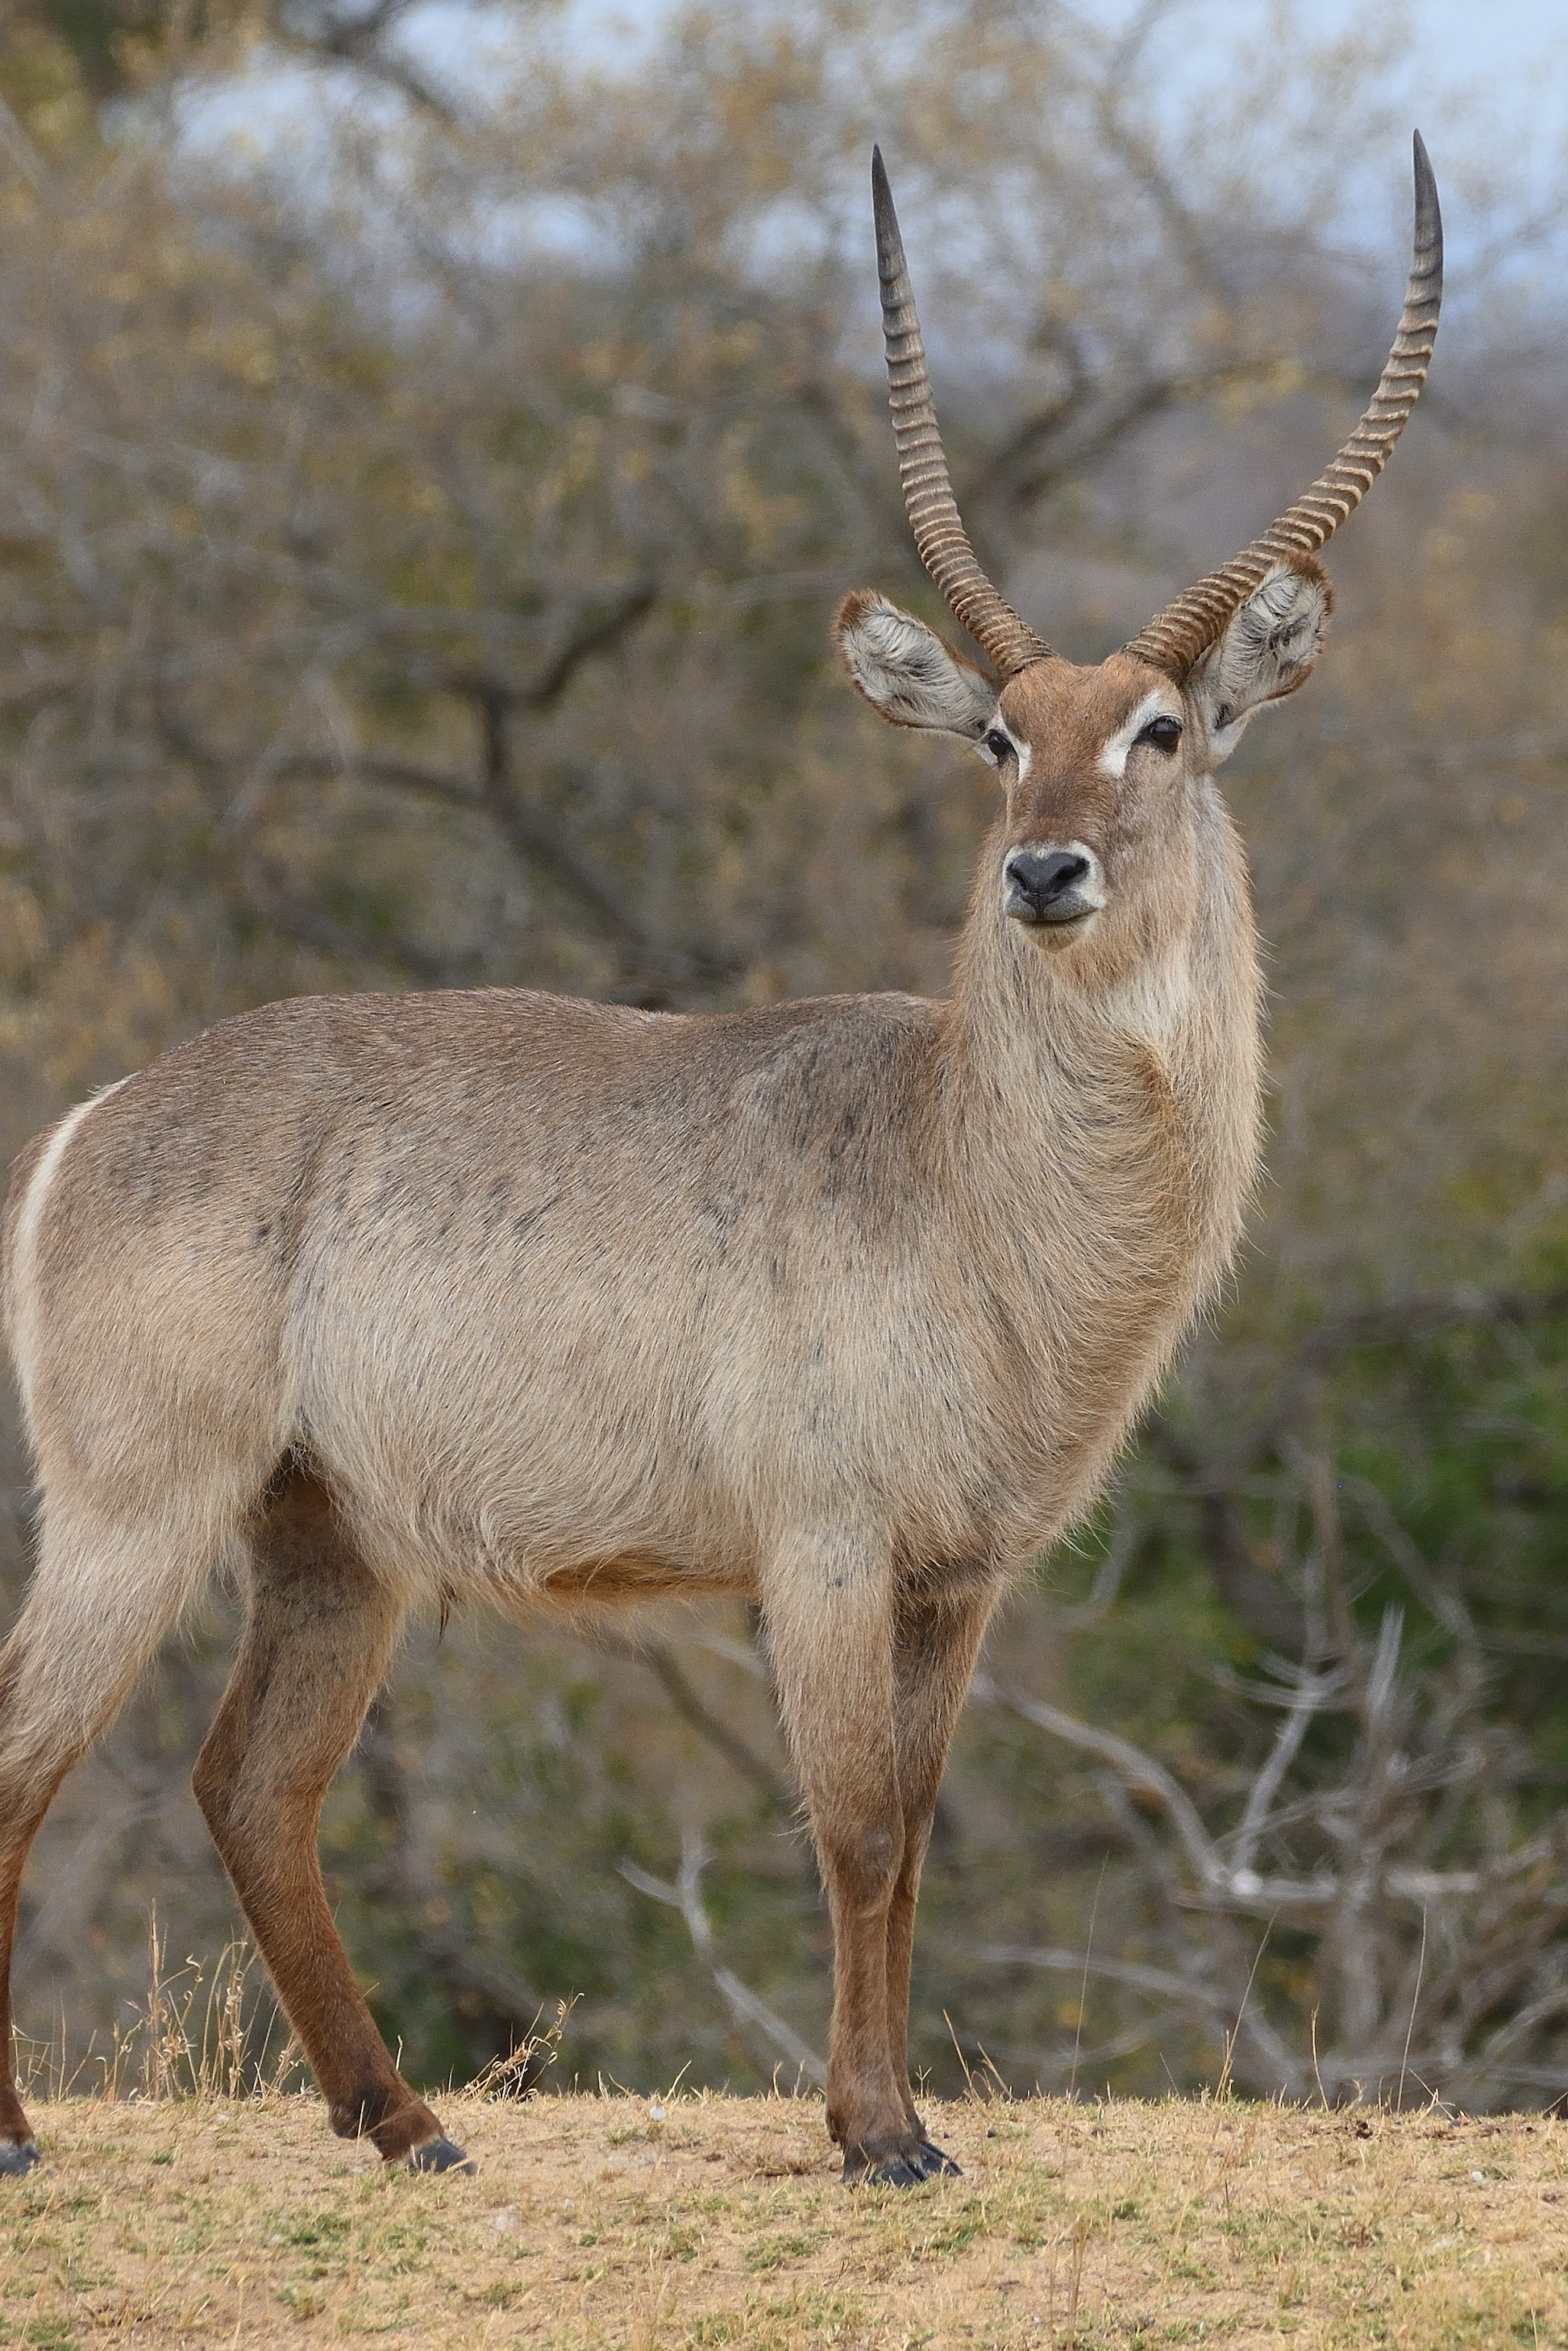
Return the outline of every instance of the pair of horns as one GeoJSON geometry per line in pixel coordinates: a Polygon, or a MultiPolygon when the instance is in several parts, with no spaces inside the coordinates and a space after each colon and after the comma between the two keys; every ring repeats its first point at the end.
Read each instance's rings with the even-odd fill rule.
{"type": "MultiPolygon", "coordinates": [[[[1415,246],[1405,302],[1387,362],[1365,414],[1331,465],[1266,532],[1230,561],[1183,592],[1129,643],[1125,650],[1184,681],[1241,604],[1276,566],[1315,554],[1364,497],[1387,461],[1424,385],[1436,338],[1442,287],[1442,232],[1437,186],[1420,133],[1414,134],[1415,246]]],[[[873,148],[872,178],[890,397],[904,502],[920,557],[952,612],[1006,679],[1052,651],[997,590],[979,566],[959,517],[940,437],[915,302],[889,183],[878,148],[873,148]]]]}

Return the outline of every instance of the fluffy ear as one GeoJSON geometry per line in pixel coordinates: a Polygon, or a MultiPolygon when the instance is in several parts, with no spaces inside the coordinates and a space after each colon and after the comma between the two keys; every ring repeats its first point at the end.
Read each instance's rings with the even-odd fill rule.
{"type": "Polygon", "coordinates": [[[841,605],[833,625],[834,638],[855,688],[890,722],[903,726],[939,730],[977,740],[997,709],[998,689],[977,667],[949,649],[925,624],[871,590],[850,593],[841,605]]]}
{"type": "Polygon", "coordinates": [[[1327,577],[1314,559],[1304,555],[1270,571],[1229,621],[1223,632],[1186,682],[1204,720],[1215,764],[1219,764],[1236,747],[1252,715],[1290,695],[1308,679],[1322,647],[1333,600],[1327,577]]]}

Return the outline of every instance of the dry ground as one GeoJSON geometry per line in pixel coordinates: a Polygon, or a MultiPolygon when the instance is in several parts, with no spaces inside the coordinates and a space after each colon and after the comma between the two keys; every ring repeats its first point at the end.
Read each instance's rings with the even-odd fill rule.
{"type": "Polygon", "coordinates": [[[1448,2346],[1568,2346],[1568,2123],[1283,2110],[1238,2102],[969,2105],[927,2110],[967,2176],[909,2192],[840,2189],[815,2102],[700,2096],[657,2106],[622,2096],[542,2096],[520,2108],[448,2097],[442,2113],[481,2162],[477,2178],[413,2178],[330,2138],[315,2098],[152,2104],[66,2101],[36,2111],[47,2166],[25,2181],[0,2181],[0,2343],[40,2347],[313,2346],[364,2335],[392,2346],[627,2346],[627,2351],[807,2351],[807,2346],[1053,2347],[1169,2344],[1448,2346]]]}

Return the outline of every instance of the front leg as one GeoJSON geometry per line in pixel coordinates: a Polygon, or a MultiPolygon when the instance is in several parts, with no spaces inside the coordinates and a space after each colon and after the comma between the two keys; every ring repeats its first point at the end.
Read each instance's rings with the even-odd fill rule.
{"type": "Polygon", "coordinates": [[[956,2171],[957,2167],[925,2137],[908,2083],[907,2034],[910,1978],[915,1909],[941,1776],[998,1586],[989,1571],[935,1571],[926,1584],[901,1593],[894,1618],[895,1723],[898,1782],[903,1826],[903,1853],[888,1916],[887,1991],[891,2048],[911,2126],[920,2136],[927,2169],[956,2171]]]}
{"type": "Polygon", "coordinates": [[[907,2186],[926,2175],[921,2134],[908,2105],[906,2077],[894,2057],[888,1996],[889,1920],[904,1855],[904,1812],[898,1783],[892,1577],[885,1547],[845,1529],[822,1529],[781,1545],[765,1582],[763,1609],[783,1722],[801,1780],[830,1906],[834,1942],[834,1998],[830,2045],[827,2115],[829,2131],[843,2151],[845,2182],[870,2179],[907,2186]]]}

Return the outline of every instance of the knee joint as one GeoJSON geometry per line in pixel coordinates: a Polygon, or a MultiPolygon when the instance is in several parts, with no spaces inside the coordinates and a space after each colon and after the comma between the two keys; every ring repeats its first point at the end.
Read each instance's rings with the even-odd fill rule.
{"type": "Polygon", "coordinates": [[[826,1857],[831,1875],[843,1881],[858,1899],[873,1900],[892,1894],[903,1861],[904,1837],[901,1823],[880,1822],[849,1825],[830,1833],[824,1841],[826,1857]]]}

